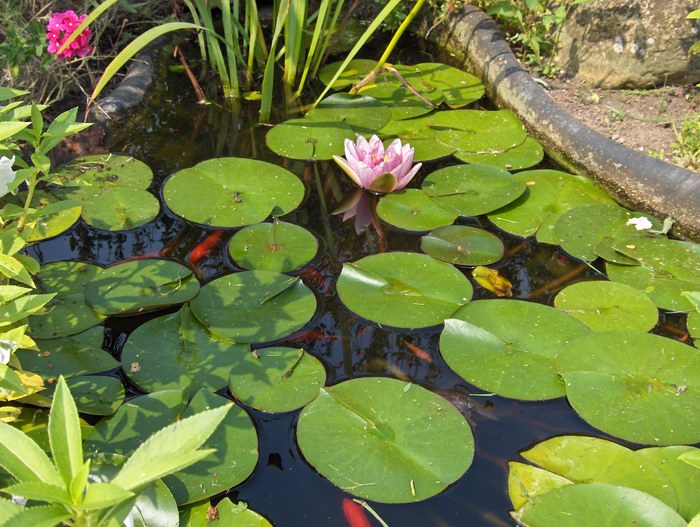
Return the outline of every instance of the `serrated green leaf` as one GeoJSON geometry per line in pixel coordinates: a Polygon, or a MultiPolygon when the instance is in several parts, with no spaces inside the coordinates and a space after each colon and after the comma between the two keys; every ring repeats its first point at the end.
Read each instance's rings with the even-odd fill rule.
{"type": "Polygon", "coordinates": [[[54,395],[48,424],[49,440],[54,461],[67,487],[71,484],[72,480],[83,469],[83,454],[80,422],[75,402],[66,384],[65,380],[62,375],[58,381],[54,395]]]}
{"type": "Polygon", "coordinates": [[[2,489],[5,493],[15,496],[20,496],[26,499],[35,501],[60,504],[71,505],[71,498],[64,487],[49,484],[39,481],[19,483],[2,489]]]}
{"type": "Polygon", "coordinates": [[[83,502],[80,507],[87,510],[96,510],[114,506],[133,497],[134,494],[113,483],[93,483],[88,485],[83,502]]]}
{"type": "Polygon", "coordinates": [[[39,481],[58,486],[63,486],[62,478],[43,450],[33,441],[20,431],[5,423],[0,422],[0,465],[19,482],[26,482],[39,481]]]}

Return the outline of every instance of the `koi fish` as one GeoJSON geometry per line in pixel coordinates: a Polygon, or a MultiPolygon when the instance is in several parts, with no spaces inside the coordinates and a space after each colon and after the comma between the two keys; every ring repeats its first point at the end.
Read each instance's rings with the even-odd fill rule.
{"type": "Polygon", "coordinates": [[[308,268],[298,273],[303,277],[307,279],[312,286],[316,287],[323,293],[327,292],[329,286],[328,282],[326,278],[322,273],[317,270],[313,268],[308,268]]]}
{"type": "Polygon", "coordinates": [[[212,249],[218,245],[224,231],[220,230],[210,233],[205,239],[192,249],[188,258],[190,264],[195,265],[210,253],[212,249]]]}
{"type": "Polygon", "coordinates": [[[371,524],[363,508],[352,500],[347,498],[343,498],[342,503],[343,513],[347,522],[349,527],[371,527],[371,524]]]}
{"type": "Polygon", "coordinates": [[[412,353],[420,359],[430,363],[432,363],[432,359],[430,355],[426,351],[419,347],[405,340],[403,342],[408,348],[412,353]]]}

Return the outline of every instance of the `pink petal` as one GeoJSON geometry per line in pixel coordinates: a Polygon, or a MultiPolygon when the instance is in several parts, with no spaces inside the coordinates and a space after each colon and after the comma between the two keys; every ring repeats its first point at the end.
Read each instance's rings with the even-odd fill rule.
{"type": "Polygon", "coordinates": [[[406,174],[400,179],[397,178],[397,186],[395,190],[399,190],[404,188],[413,178],[421,167],[423,163],[419,163],[413,167],[413,169],[406,174]]]}
{"type": "Polygon", "coordinates": [[[334,155],[333,159],[344,172],[359,186],[363,186],[362,180],[360,178],[357,172],[348,164],[346,160],[339,156],[334,155]]]}

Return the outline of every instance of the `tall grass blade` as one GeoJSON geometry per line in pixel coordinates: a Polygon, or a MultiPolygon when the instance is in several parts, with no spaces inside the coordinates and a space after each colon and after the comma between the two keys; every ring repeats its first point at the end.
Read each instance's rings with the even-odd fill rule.
{"type": "Polygon", "coordinates": [[[261,94],[260,122],[265,122],[269,120],[271,111],[274,83],[275,50],[285,24],[292,0],[281,0],[278,7],[273,36],[270,46],[264,72],[261,94]]]}
{"type": "Polygon", "coordinates": [[[290,86],[294,84],[299,66],[303,39],[306,22],[306,0],[292,0],[288,18],[285,25],[285,58],[284,79],[290,86]]]}
{"type": "MultiPolygon", "coordinates": [[[[200,54],[203,61],[206,62],[207,60],[207,49],[204,32],[198,32],[198,43],[200,50],[200,54]]],[[[193,21],[196,25],[201,25],[201,24],[197,10],[190,0],[182,0],[188,9],[192,17],[193,21]]]]}
{"type": "Polygon", "coordinates": [[[319,69],[323,62],[324,56],[327,54],[330,43],[344,5],[344,0],[340,0],[335,4],[335,9],[325,28],[325,33],[323,41],[313,62],[311,76],[314,77],[317,75],[319,69]]]}
{"type": "Polygon", "coordinates": [[[222,22],[224,30],[224,38],[226,42],[226,53],[228,69],[228,74],[230,86],[229,96],[236,98],[240,95],[237,66],[238,55],[240,55],[240,50],[238,47],[238,32],[234,26],[230,0],[220,0],[220,7],[222,14],[222,22]]]}
{"type": "Polygon", "coordinates": [[[318,16],[317,16],[315,28],[309,48],[307,52],[307,56],[299,85],[297,91],[297,96],[299,96],[302,91],[316,53],[318,43],[325,28],[326,20],[333,0],[321,0],[321,3],[317,12],[318,16]]]}

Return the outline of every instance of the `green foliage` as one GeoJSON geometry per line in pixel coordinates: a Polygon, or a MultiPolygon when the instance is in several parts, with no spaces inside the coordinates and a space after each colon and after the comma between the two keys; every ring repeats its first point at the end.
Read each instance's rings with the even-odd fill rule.
{"type": "Polygon", "coordinates": [[[0,466],[12,476],[14,483],[3,489],[5,493],[21,497],[38,503],[11,511],[12,525],[29,525],[39,515],[48,517],[41,525],[51,526],[63,524],[79,527],[110,524],[121,525],[136,502],[138,495],[154,482],[193,464],[214,452],[212,449],[199,449],[223,420],[231,406],[227,405],[204,411],[183,419],[162,429],[143,442],[122,465],[116,475],[109,482],[103,476],[99,482],[90,479],[91,459],[84,460],[80,423],[75,402],[62,376],[57,385],[48,422],[48,431],[51,459],[42,448],[23,432],[5,423],[0,422],[0,466]]]}
{"type": "Polygon", "coordinates": [[[676,140],[672,146],[672,150],[675,163],[693,170],[700,170],[700,115],[694,114],[682,123],[679,128],[674,128],[676,140]]]}

